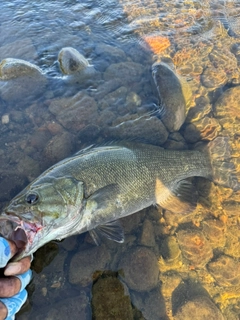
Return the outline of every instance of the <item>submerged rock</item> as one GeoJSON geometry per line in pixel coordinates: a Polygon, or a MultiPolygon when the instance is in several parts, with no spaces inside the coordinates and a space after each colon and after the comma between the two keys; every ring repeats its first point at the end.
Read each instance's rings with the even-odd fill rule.
{"type": "Polygon", "coordinates": [[[218,220],[209,219],[204,221],[203,221],[202,225],[203,229],[203,232],[206,238],[208,239],[212,246],[217,247],[224,247],[226,242],[226,226],[222,221],[218,220]]]}
{"type": "Polygon", "coordinates": [[[95,320],[118,319],[133,320],[133,314],[130,297],[124,286],[117,278],[113,277],[108,277],[104,278],[100,278],[93,286],[92,292],[93,298],[92,296],[93,317],[95,320]]]}
{"type": "Polygon", "coordinates": [[[126,61],[128,62],[122,62],[114,64],[111,64],[106,70],[104,74],[104,80],[107,81],[113,79],[118,79],[120,80],[122,85],[131,85],[135,82],[140,82],[143,74],[144,69],[143,69],[142,65],[134,62],[130,62],[126,61]]]}
{"type": "Polygon", "coordinates": [[[93,68],[93,66],[89,64],[89,61],[80,53],[75,49],[71,47],[65,47],[64,49],[63,47],[59,53],[58,58],[60,68],[63,74],[68,75],[74,74],[78,72],[86,72],[87,67],[88,68],[93,68]]]}
{"type": "Polygon", "coordinates": [[[204,117],[204,118],[194,122],[187,125],[184,131],[184,137],[188,143],[194,143],[200,140],[212,140],[216,138],[221,130],[221,126],[215,118],[207,117],[208,116],[204,117]]]}
{"type": "Polygon", "coordinates": [[[199,297],[192,300],[188,301],[182,306],[177,310],[177,312],[174,317],[174,320],[206,320],[204,319],[213,320],[224,320],[224,318],[222,314],[218,308],[216,306],[209,298],[205,297],[199,297]]]}
{"type": "Polygon", "coordinates": [[[208,264],[208,269],[209,271],[215,279],[218,284],[219,285],[224,287],[239,286],[240,284],[240,263],[236,260],[229,256],[223,255],[222,255],[216,259],[208,264]]]}
{"type": "Polygon", "coordinates": [[[66,98],[55,99],[51,101],[49,108],[50,112],[55,115],[58,121],[67,129],[72,131],[77,132],[83,129],[87,125],[91,123],[92,124],[97,122],[98,114],[98,110],[97,105],[94,99],[82,92],[78,92],[75,96],[66,98]]]}
{"type": "Polygon", "coordinates": [[[101,247],[95,247],[76,253],[71,260],[70,264],[69,275],[69,279],[70,283],[80,285],[84,287],[89,285],[93,282],[94,278],[93,279],[94,272],[103,270],[106,266],[110,259],[110,253],[104,245],[99,246],[101,247]]]}
{"type": "Polygon", "coordinates": [[[125,254],[121,261],[119,265],[119,269],[122,269],[121,272],[122,279],[126,282],[127,286],[132,289],[138,291],[148,291],[152,289],[158,285],[159,281],[159,272],[158,261],[156,256],[151,250],[144,247],[136,247],[125,254]]]}
{"type": "Polygon", "coordinates": [[[201,268],[205,266],[213,256],[213,253],[212,248],[210,244],[203,234],[201,232],[193,230],[182,230],[177,232],[177,239],[181,249],[183,256],[196,268],[201,268]]]}
{"type": "Polygon", "coordinates": [[[149,320],[164,320],[168,319],[166,315],[166,309],[164,300],[159,287],[156,287],[158,288],[152,290],[144,295],[142,293],[138,292],[133,292],[131,296],[132,296],[132,302],[135,307],[140,311],[141,311],[144,318],[144,319],[149,320]]]}
{"type": "Polygon", "coordinates": [[[163,62],[153,64],[152,69],[153,78],[159,95],[159,99],[163,109],[161,113],[163,122],[167,129],[171,132],[178,131],[186,119],[186,115],[192,100],[192,92],[187,82],[176,74],[168,64],[163,62]]]}
{"type": "Polygon", "coordinates": [[[35,65],[24,60],[9,58],[5,58],[7,59],[2,60],[0,64],[0,80],[8,80],[16,78],[22,76],[29,76],[34,77],[43,75],[42,74],[42,72],[40,68],[39,68],[35,65]]]}
{"type": "Polygon", "coordinates": [[[143,116],[133,120],[128,120],[123,122],[117,126],[106,129],[106,135],[109,137],[119,139],[142,139],[150,143],[156,144],[157,143],[161,145],[167,140],[168,134],[167,130],[163,124],[160,119],[155,117],[143,116]]]}
{"type": "Polygon", "coordinates": [[[34,97],[39,96],[43,91],[47,83],[47,80],[40,68],[35,65],[23,60],[17,59],[8,58],[3,60],[0,64],[0,94],[3,100],[7,102],[17,102],[17,104],[22,106],[26,104],[26,101],[30,101],[34,97]]]}
{"type": "Polygon", "coordinates": [[[228,131],[231,136],[234,132],[239,132],[240,130],[240,120],[239,116],[240,104],[239,98],[240,92],[240,86],[236,86],[225,91],[218,99],[214,106],[214,114],[224,129],[228,131]]]}
{"type": "Polygon", "coordinates": [[[143,224],[141,236],[140,240],[140,244],[149,247],[154,247],[156,243],[155,241],[155,237],[154,228],[152,222],[150,220],[146,219],[143,224]]]}
{"type": "Polygon", "coordinates": [[[88,320],[91,314],[90,305],[89,300],[85,293],[81,292],[80,295],[73,297],[69,298],[65,298],[55,303],[51,303],[51,307],[49,309],[49,305],[46,309],[42,308],[41,309],[41,310],[38,309],[35,313],[31,314],[32,319],[41,320],[53,320],[51,319],[58,320],[65,319],[69,318],[69,315],[71,315],[71,318],[74,319],[88,320]]]}

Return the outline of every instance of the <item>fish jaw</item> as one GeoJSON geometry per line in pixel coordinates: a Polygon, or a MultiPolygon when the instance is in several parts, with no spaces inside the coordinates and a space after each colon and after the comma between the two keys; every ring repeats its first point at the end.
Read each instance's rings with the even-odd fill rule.
{"type": "Polygon", "coordinates": [[[39,243],[44,229],[41,223],[37,222],[33,222],[27,221],[22,219],[17,216],[9,214],[1,214],[0,219],[0,226],[2,221],[11,222],[13,223],[13,228],[11,232],[6,234],[2,233],[2,236],[9,240],[13,241],[16,245],[18,249],[18,252],[14,258],[15,262],[16,261],[22,258],[30,255],[37,250],[37,244],[39,243]]]}

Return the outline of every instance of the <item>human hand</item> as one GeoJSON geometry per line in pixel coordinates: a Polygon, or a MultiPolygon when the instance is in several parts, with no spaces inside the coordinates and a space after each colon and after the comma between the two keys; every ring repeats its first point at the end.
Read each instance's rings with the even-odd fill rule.
{"type": "Polygon", "coordinates": [[[30,281],[32,277],[32,273],[30,269],[31,261],[31,257],[26,257],[17,262],[8,262],[18,251],[18,249],[14,242],[5,239],[0,236],[0,269],[5,267],[4,272],[5,278],[0,278],[0,320],[11,320],[15,319],[15,315],[20,309],[25,302],[27,298],[27,292],[25,288],[30,281]]]}

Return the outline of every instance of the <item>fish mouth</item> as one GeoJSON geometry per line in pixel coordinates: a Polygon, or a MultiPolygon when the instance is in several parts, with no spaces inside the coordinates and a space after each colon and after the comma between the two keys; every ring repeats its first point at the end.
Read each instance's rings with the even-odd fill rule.
{"type": "Polygon", "coordinates": [[[14,242],[18,250],[16,255],[14,256],[14,260],[17,260],[23,257],[28,255],[32,252],[36,237],[43,228],[43,227],[40,223],[27,221],[21,219],[17,216],[8,213],[0,216],[0,221],[1,230],[0,234],[5,238],[14,242]],[[5,229],[1,225],[3,224],[5,225],[5,229]]]}

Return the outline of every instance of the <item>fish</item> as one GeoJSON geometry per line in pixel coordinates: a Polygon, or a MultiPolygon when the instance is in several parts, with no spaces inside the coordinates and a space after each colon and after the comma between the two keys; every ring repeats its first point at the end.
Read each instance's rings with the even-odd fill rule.
{"type": "Polygon", "coordinates": [[[168,63],[162,61],[152,64],[152,74],[155,85],[156,86],[160,102],[161,109],[160,110],[161,119],[167,129],[171,132],[178,131],[181,127],[185,120],[190,106],[192,101],[192,91],[187,81],[181,77],[176,74],[172,69],[168,63]]]}
{"type": "Polygon", "coordinates": [[[158,146],[134,142],[124,142],[108,145],[88,147],[54,165],[44,172],[15,197],[11,201],[0,216],[1,232],[4,237],[15,242],[19,249],[19,252],[15,259],[18,260],[33,253],[39,248],[51,240],[60,240],[72,235],[89,232],[96,244],[100,243],[102,236],[120,243],[124,242],[124,231],[118,219],[125,217],[152,205],[158,205],[165,209],[175,212],[187,213],[196,207],[197,197],[194,186],[189,179],[194,176],[198,176],[214,180],[211,162],[205,151],[193,150],[176,151],[172,150],[166,150],[158,146]],[[4,233],[4,223],[7,231],[4,233]]]}

